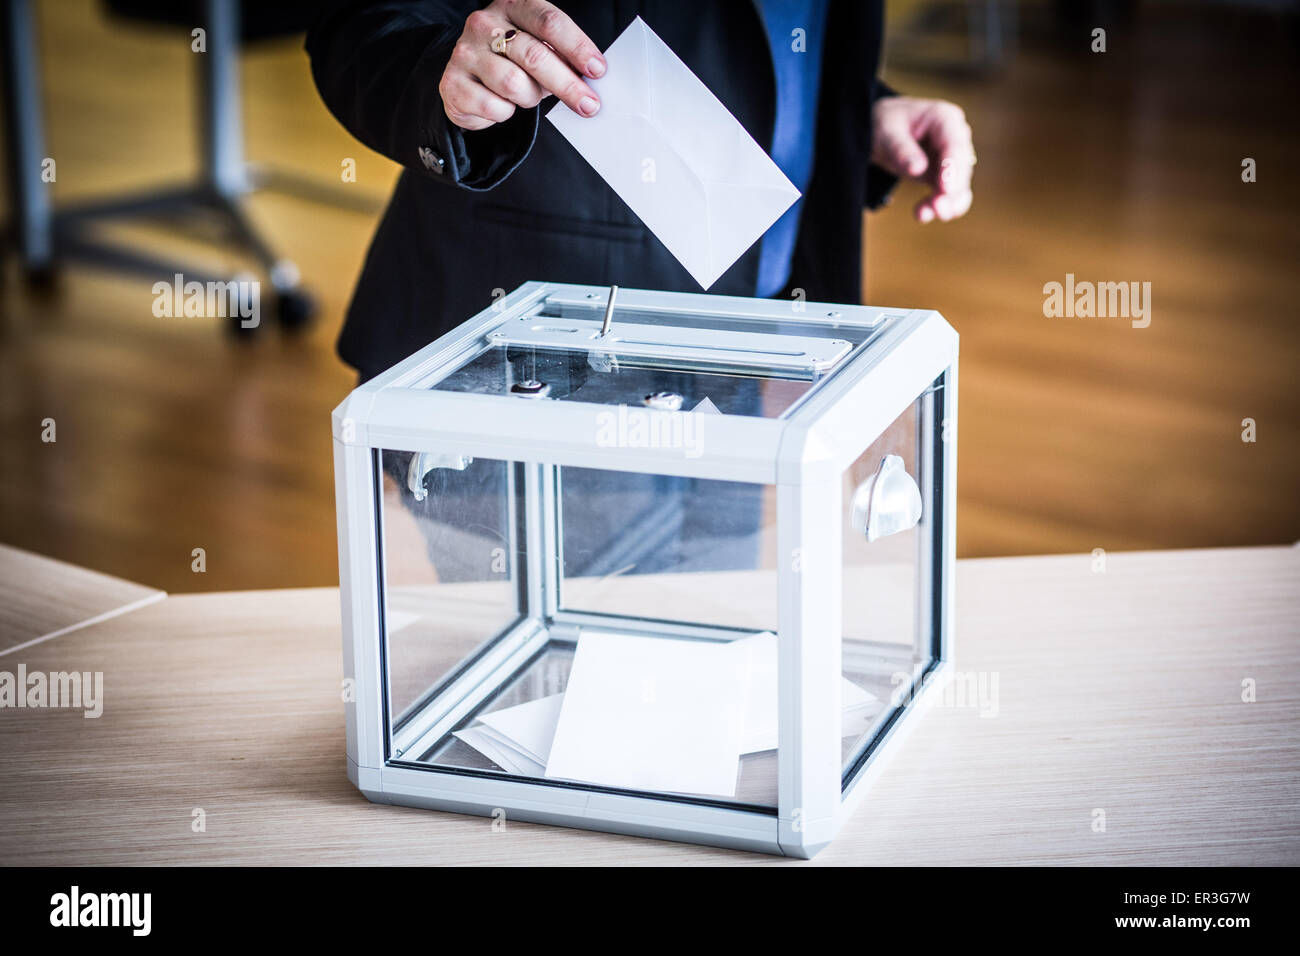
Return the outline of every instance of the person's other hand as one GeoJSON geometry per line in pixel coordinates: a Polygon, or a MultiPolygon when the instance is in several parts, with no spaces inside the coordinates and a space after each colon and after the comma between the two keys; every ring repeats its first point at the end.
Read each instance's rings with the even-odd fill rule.
{"type": "Polygon", "coordinates": [[[937,219],[947,221],[965,215],[973,201],[971,181],[975,159],[971,129],[961,108],[947,101],[887,95],[875,101],[872,112],[872,163],[898,176],[919,180],[931,186],[931,192],[915,206],[914,215],[922,224],[937,219]]]}
{"type": "Polygon", "coordinates": [[[495,0],[487,7],[470,14],[438,86],[448,119],[465,130],[480,130],[509,119],[518,107],[531,108],[552,93],[581,116],[593,116],[599,109],[599,98],[581,77],[598,78],[604,74],[607,64],[595,45],[564,12],[545,0],[495,0]],[[493,39],[508,37],[504,54],[493,51],[493,39]]]}

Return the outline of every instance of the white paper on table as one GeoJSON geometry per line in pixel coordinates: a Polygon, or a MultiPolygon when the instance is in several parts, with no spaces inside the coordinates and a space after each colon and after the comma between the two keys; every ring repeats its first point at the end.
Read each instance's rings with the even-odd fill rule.
{"type": "Polygon", "coordinates": [[[548,778],[564,778],[635,789],[735,796],[741,746],[747,681],[728,644],[586,632],[579,639],[546,769],[548,778]]]}
{"type": "Polygon", "coordinates": [[[481,726],[475,726],[452,732],[456,737],[508,772],[530,776],[541,777],[544,773],[544,767],[490,735],[489,729],[481,726]]]}
{"type": "MultiPolygon", "coordinates": [[[[765,632],[732,642],[729,646],[738,654],[747,656],[748,663],[744,666],[749,675],[745,714],[745,735],[741,751],[746,754],[776,749],[778,745],[779,712],[778,705],[778,645],[775,633],[765,632]]],[[[841,736],[853,736],[863,733],[881,707],[881,700],[846,679],[841,677],[841,736]]]]}
{"type": "Polygon", "coordinates": [[[561,102],[546,114],[551,122],[706,290],[794,203],[801,194],[738,121],[639,16],[605,51],[607,73],[599,79],[587,81],[600,97],[601,109],[593,118],[581,117],[561,102]]]}
{"type": "Polygon", "coordinates": [[[544,766],[548,762],[564,695],[559,693],[479,716],[480,722],[503,737],[532,760],[544,766]]]}

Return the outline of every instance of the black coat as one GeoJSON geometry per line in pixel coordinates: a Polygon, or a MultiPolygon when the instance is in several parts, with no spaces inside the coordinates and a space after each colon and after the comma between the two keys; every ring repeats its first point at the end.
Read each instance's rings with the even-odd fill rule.
{"type": "MultiPolygon", "coordinates": [[[[329,109],[362,142],[406,167],[371,246],[338,345],[340,356],[369,378],[490,305],[494,297],[530,279],[699,292],[700,286],[536,109],[520,109],[508,122],[482,131],[466,133],[446,118],[438,91],[439,81],[473,3],[454,0],[343,0],[325,8],[306,37],[314,79],[329,109]]],[[[882,3],[832,0],[826,26],[814,170],[806,193],[787,296],[797,287],[811,300],[857,303],[861,296],[861,210],[880,204],[894,180],[870,164],[870,103],[889,91],[876,80],[882,29],[882,3]]],[[[559,4],[602,50],[639,14],[732,112],[759,144],[769,149],[774,121],[775,74],[762,22],[753,0],[559,0],[559,4]]],[[[757,284],[758,242],[708,290],[722,294],[753,296],[757,284]]]]}

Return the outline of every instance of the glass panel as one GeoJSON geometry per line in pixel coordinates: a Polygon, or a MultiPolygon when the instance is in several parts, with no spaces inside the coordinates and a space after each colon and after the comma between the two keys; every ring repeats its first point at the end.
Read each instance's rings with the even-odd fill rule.
{"type": "MultiPolygon", "coordinates": [[[[587,642],[622,648],[586,686],[628,688],[608,705],[634,724],[648,714],[652,726],[681,712],[663,705],[681,694],[679,675],[694,688],[689,700],[705,705],[686,733],[692,753],[706,740],[719,744],[717,790],[658,787],[663,796],[765,808],[776,807],[775,711],[753,729],[747,723],[751,646],[732,643],[759,638],[776,624],[775,526],[771,490],[762,486],[555,467],[562,553],[540,555],[534,566],[560,570],[562,609],[585,612],[576,642],[573,623],[546,621],[536,608],[537,636],[496,665],[497,648],[459,673],[478,687],[456,687],[471,705],[453,721],[437,722],[452,696],[433,698],[411,725],[410,751],[400,759],[439,767],[490,772],[545,780],[551,745],[560,746],[556,723],[575,659],[586,653],[587,642]],[[544,705],[509,732],[491,718],[525,703],[544,705]],[[636,660],[664,668],[650,683],[636,660]],[[621,705],[633,701],[631,715],[621,705]]],[[[494,544],[496,532],[509,527],[511,488],[542,487],[542,467],[479,461],[462,472],[436,470],[425,480],[438,517],[430,531],[435,553],[453,552],[462,560],[450,566],[457,576],[436,585],[443,599],[436,638],[427,633],[419,648],[438,647],[437,667],[420,657],[411,686],[417,693],[473,653],[475,642],[489,636],[508,622],[502,589],[483,605],[486,588],[500,588],[491,565],[463,568],[464,559],[494,544]],[[478,613],[473,627],[461,626],[471,608],[478,613]]],[[[571,782],[634,790],[630,785],[602,776],[608,770],[602,757],[589,776],[571,782]]],[[[544,538],[519,526],[507,551],[527,565],[522,542],[544,538]]],[[[631,749],[639,772],[650,763],[642,750],[631,749]]],[[[409,466],[409,456],[388,466],[390,473],[409,466]]],[[[393,687],[402,684],[395,658],[393,687]]]]}
{"type": "Polygon", "coordinates": [[[499,395],[511,394],[512,385],[535,381],[546,387],[544,398],[641,408],[647,395],[667,391],[682,396],[681,411],[695,410],[706,400],[723,414],[773,418],[781,415],[813,385],[811,380],[772,378],[758,374],[739,374],[733,371],[665,368],[663,360],[647,359],[639,364],[625,357],[611,363],[585,351],[517,346],[491,346],[434,385],[434,390],[499,395]]]}
{"type": "Polygon", "coordinates": [[[775,630],[778,624],[775,488],[756,484],[566,467],[560,469],[560,494],[562,510],[561,607],[575,611],[756,630],[775,630]]]}
{"type": "MultiPolygon", "coordinates": [[[[483,730],[483,717],[565,692],[574,657],[575,644],[552,641],[471,716],[456,727],[459,732],[483,730]]],[[[544,765],[530,761],[516,751],[499,752],[498,762],[450,732],[418,757],[418,761],[442,767],[488,771],[529,779],[544,779],[544,765]]],[[[733,804],[740,806],[776,808],[778,799],[777,756],[772,749],[740,756],[734,796],[664,792],[664,796],[733,804]]],[[[640,639],[648,642],[665,639],[646,636],[640,639]]],[[[585,781],[572,781],[580,785],[585,781]]]]}
{"type": "Polygon", "coordinates": [[[909,406],[843,474],[843,669],[845,705],[842,753],[846,768],[853,764],[892,710],[892,704],[930,662],[928,623],[918,629],[918,590],[927,595],[930,582],[922,580],[921,546],[931,538],[929,507],[931,497],[923,492],[930,470],[922,458],[926,446],[922,439],[926,401],[924,396],[909,406]]]}
{"type": "Polygon", "coordinates": [[[504,631],[519,618],[518,589],[522,572],[516,572],[511,503],[513,480],[505,462],[483,459],[450,463],[465,464],[464,470],[438,465],[438,460],[407,451],[381,451],[386,647],[391,728],[396,728],[405,712],[422,699],[486,641],[504,631]],[[423,474],[416,480],[424,495],[412,490],[412,461],[423,474]]]}
{"type": "MultiPolygon", "coordinates": [[[[484,704],[476,713],[474,718],[462,722],[461,729],[475,725],[483,716],[563,693],[566,687],[573,656],[573,645],[551,643],[514,678],[506,682],[499,693],[484,704]]],[[[453,734],[447,734],[425,753],[418,757],[418,761],[449,767],[503,772],[523,776],[521,765],[517,769],[498,763],[453,734]]]]}

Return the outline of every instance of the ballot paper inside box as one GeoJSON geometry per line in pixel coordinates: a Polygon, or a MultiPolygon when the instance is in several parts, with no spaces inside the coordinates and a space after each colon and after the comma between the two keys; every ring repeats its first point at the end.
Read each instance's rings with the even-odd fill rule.
{"type": "Polygon", "coordinates": [[[613,831],[808,857],[830,841],[922,710],[923,697],[950,657],[958,337],[937,312],[621,290],[607,335],[600,334],[609,289],[530,282],[352,394],[334,413],[347,713],[348,774],[368,798],[382,802],[613,831]]]}

